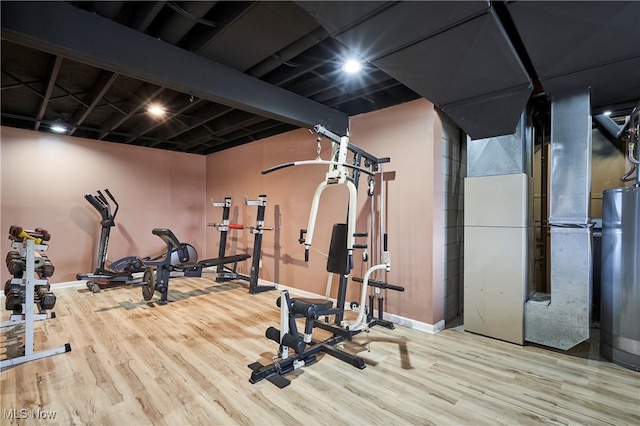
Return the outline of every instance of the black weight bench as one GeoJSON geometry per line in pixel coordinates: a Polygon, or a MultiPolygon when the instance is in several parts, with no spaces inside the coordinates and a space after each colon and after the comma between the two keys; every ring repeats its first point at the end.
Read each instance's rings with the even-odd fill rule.
{"type": "Polygon", "coordinates": [[[166,228],[156,228],[151,231],[163,240],[167,246],[167,251],[169,251],[177,253],[179,263],[175,265],[177,270],[179,266],[190,267],[197,266],[210,267],[239,262],[251,258],[251,255],[245,254],[235,255],[208,259],[197,261],[197,253],[193,247],[188,244],[181,243],[170,229],[166,228]]]}
{"type": "Polygon", "coordinates": [[[167,303],[169,280],[173,271],[182,272],[184,277],[201,277],[204,268],[230,264],[236,264],[252,257],[246,254],[242,254],[202,260],[198,261],[197,252],[193,246],[180,242],[173,232],[167,228],[154,228],[152,233],[162,239],[165,243],[167,247],[166,252],[160,261],[155,261],[145,262],[146,267],[143,278],[142,284],[143,298],[148,301],[153,297],[155,290],[157,290],[161,293],[161,297],[158,303],[163,304],[167,303]],[[154,266],[156,271],[154,276],[154,266]]]}

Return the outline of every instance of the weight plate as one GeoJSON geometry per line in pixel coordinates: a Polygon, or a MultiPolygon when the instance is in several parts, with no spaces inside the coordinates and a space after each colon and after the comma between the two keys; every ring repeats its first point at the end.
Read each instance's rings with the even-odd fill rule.
{"type": "Polygon", "coordinates": [[[144,300],[147,301],[151,300],[154,294],[155,289],[154,286],[154,273],[153,268],[147,267],[144,271],[142,281],[142,292],[144,300]]]}

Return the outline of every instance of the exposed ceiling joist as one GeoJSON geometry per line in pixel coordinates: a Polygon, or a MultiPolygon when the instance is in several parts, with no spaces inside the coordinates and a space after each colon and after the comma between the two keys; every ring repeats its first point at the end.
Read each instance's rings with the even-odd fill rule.
{"type": "Polygon", "coordinates": [[[40,106],[34,128],[37,131],[39,128],[43,118],[55,84],[62,62],[62,56],[56,56],[50,72],[49,82],[40,106]]]}
{"type": "MultiPolygon", "coordinates": [[[[111,132],[118,128],[119,126],[132,117],[137,113],[145,106],[145,102],[137,102],[134,107],[131,108],[129,112],[123,115],[115,116],[109,119],[108,123],[109,124],[105,126],[105,130],[98,135],[98,140],[101,140],[111,132]]],[[[157,87],[146,97],[150,100],[161,94],[165,89],[161,87],[157,87]]]]}
{"type": "Polygon", "coordinates": [[[84,110],[79,106],[73,116],[72,121],[74,124],[68,135],[72,135],[102,99],[105,94],[118,77],[118,73],[106,72],[102,72],[96,80],[97,84],[94,84],[92,90],[85,96],[85,100],[89,105],[84,110]]]}

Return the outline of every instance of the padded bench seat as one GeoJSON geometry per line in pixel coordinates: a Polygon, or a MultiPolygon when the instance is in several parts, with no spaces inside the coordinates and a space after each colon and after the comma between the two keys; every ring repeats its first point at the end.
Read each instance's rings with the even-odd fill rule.
{"type": "Polygon", "coordinates": [[[315,311],[318,312],[329,310],[333,307],[333,302],[330,300],[321,299],[305,298],[292,298],[291,300],[294,306],[294,311],[301,312],[306,312],[310,306],[315,306],[315,311]]]}
{"type": "Polygon", "coordinates": [[[197,264],[203,267],[210,267],[223,265],[240,262],[249,259],[252,255],[243,254],[235,255],[218,258],[207,259],[197,262],[197,264]]]}

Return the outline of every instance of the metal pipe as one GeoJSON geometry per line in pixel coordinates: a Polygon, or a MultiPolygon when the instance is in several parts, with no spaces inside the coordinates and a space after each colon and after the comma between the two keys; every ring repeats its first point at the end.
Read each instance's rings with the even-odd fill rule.
{"type": "Polygon", "coordinates": [[[632,130],[629,130],[627,152],[627,156],[632,165],[631,169],[624,174],[620,179],[623,182],[630,182],[634,179],[630,178],[635,172],[635,182],[633,186],[640,186],[640,170],[638,170],[638,166],[640,163],[640,156],[636,157],[634,154],[636,148],[640,142],[640,120],[635,120],[636,115],[640,116],[640,112],[638,111],[638,107],[636,107],[631,114],[626,123],[631,123],[632,130]]]}
{"type": "Polygon", "coordinates": [[[616,140],[620,138],[622,131],[618,125],[610,116],[604,114],[600,114],[593,117],[603,128],[606,132],[610,134],[616,140]]]}
{"type": "Polygon", "coordinates": [[[537,289],[545,293],[549,293],[551,291],[548,287],[548,276],[549,268],[547,267],[548,245],[547,231],[548,229],[548,158],[547,152],[548,146],[546,139],[546,126],[543,125],[542,130],[541,159],[541,200],[540,198],[541,220],[540,227],[542,248],[541,259],[542,272],[541,277],[541,282],[537,289]]]}
{"type": "Polygon", "coordinates": [[[361,292],[360,303],[360,307],[359,312],[357,317],[354,321],[347,324],[346,328],[351,331],[359,331],[365,329],[367,326],[365,311],[368,284],[371,274],[378,270],[388,270],[388,264],[377,264],[368,269],[365,274],[363,279],[361,292]]]}

